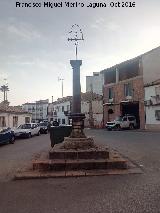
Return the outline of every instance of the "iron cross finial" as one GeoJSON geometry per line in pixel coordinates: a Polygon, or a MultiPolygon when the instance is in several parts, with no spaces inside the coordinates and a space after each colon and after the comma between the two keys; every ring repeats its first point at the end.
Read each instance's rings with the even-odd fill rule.
{"type": "Polygon", "coordinates": [[[80,29],[79,25],[75,24],[74,25],[73,24],[69,33],[71,37],[67,39],[69,40],[67,41],[73,41],[75,45],[76,59],[77,61],[78,49],[78,42],[80,41],[84,41],[82,30],[80,29]]]}

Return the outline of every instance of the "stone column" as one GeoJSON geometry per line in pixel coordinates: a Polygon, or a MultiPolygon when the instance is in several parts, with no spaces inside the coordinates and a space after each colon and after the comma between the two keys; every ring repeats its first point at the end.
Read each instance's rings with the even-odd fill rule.
{"type": "Polygon", "coordinates": [[[80,76],[80,67],[82,64],[82,60],[70,60],[70,63],[72,67],[73,71],[73,90],[72,107],[72,113],[81,113],[81,93],[80,76]]]}
{"type": "Polygon", "coordinates": [[[70,63],[72,67],[73,71],[73,91],[72,104],[71,113],[69,118],[73,119],[72,120],[72,132],[70,136],[72,138],[84,138],[86,137],[83,131],[84,125],[84,121],[85,115],[81,113],[81,93],[80,76],[80,67],[82,64],[82,60],[70,60],[70,63]]]}
{"type": "Polygon", "coordinates": [[[75,149],[73,150],[82,149],[86,149],[95,148],[95,147],[93,139],[94,138],[86,137],[83,131],[84,127],[84,124],[85,114],[81,113],[81,95],[80,76],[80,66],[82,65],[82,61],[80,60],[71,60],[70,63],[72,67],[73,71],[73,93],[72,104],[71,113],[69,116],[70,119],[72,119],[72,131],[69,137],[64,138],[64,141],[61,147],[63,149],[75,149]]]}

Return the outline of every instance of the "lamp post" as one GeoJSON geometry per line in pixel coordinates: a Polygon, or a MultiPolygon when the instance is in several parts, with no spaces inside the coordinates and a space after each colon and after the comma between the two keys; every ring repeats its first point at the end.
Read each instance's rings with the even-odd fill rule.
{"type": "Polygon", "coordinates": [[[58,81],[61,81],[62,83],[62,99],[63,97],[63,83],[64,79],[63,78],[59,78],[58,76],[58,81]]]}

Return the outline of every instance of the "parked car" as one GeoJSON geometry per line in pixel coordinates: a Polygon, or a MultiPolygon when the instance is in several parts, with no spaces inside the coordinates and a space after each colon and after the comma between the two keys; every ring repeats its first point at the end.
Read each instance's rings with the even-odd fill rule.
{"type": "Polygon", "coordinates": [[[114,121],[108,122],[106,124],[106,128],[109,130],[116,130],[125,129],[130,128],[128,129],[133,129],[137,127],[137,124],[135,116],[131,115],[127,115],[123,116],[118,116],[114,121]]]}
{"type": "Polygon", "coordinates": [[[18,137],[25,137],[29,138],[33,136],[34,135],[35,135],[39,136],[40,134],[40,126],[36,123],[27,123],[22,125],[21,125],[13,132],[15,132],[15,136],[18,137]]]}
{"type": "Polygon", "coordinates": [[[1,129],[0,132],[0,144],[10,143],[13,144],[15,140],[15,136],[14,131],[13,131],[9,128],[4,128],[6,129],[1,129]]]}
{"type": "Polygon", "coordinates": [[[46,122],[41,122],[39,123],[40,129],[40,133],[43,134],[43,133],[47,134],[48,132],[48,123],[46,122]]]}

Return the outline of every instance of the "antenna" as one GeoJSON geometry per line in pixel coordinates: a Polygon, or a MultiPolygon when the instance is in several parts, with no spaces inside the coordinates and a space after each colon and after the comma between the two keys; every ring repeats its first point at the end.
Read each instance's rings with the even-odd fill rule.
{"type": "Polygon", "coordinates": [[[76,59],[77,60],[78,51],[78,47],[79,41],[84,41],[82,30],[80,29],[79,25],[76,24],[72,25],[71,30],[69,33],[69,35],[72,37],[68,38],[68,41],[73,41],[75,45],[75,49],[76,59]]]}

